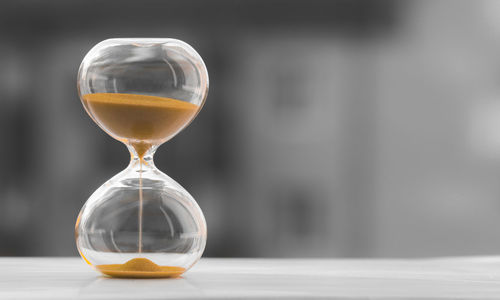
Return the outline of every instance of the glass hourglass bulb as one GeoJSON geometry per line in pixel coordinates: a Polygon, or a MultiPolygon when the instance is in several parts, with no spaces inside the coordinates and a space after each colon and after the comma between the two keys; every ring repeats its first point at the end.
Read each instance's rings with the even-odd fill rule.
{"type": "Polygon", "coordinates": [[[94,46],[82,61],[78,75],[78,92],[83,105],[94,122],[112,137],[124,143],[131,153],[131,161],[127,168],[106,182],[94,192],[84,205],[77,219],[75,231],[77,248],[83,259],[104,274],[116,277],[175,277],[182,274],[198,261],[202,254],[206,241],[206,223],[201,210],[190,194],[179,184],[156,168],[153,162],[153,155],[158,146],[175,136],[193,120],[204,104],[208,90],[208,74],[202,59],[192,47],[181,41],[173,39],[139,39],[108,39],[94,46]]]}

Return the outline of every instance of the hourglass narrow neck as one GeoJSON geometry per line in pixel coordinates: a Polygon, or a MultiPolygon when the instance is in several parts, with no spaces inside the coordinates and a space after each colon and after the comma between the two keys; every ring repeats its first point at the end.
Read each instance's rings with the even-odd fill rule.
{"type": "Polygon", "coordinates": [[[130,153],[131,157],[130,163],[128,167],[129,168],[139,168],[139,166],[142,170],[143,168],[148,169],[148,168],[155,169],[154,160],[153,161],[154,154],[157,148],[157,146],[151,146],[142,156],[142,157],[138,155],[138,154],[134,147],[130,145],[126,145],[130,153]]]}

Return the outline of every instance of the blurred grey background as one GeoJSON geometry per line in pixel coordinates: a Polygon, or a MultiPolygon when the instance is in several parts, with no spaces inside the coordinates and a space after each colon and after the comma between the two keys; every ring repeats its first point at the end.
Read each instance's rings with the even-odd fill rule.
{"type": "Polygon", "coordinates": [[[0,9],[0,256],[48,255],[77,255],[74,240],[74,223],[80,208],[94,190],[128,164],[129,156],[125,147],[105,134],[87,116],[77,96],[76,77],[79,64],[88,50],[101,40],[113,37],[173,37],[192,44],[204,59],[210,74],[210,90],[206,105],[194,123],[156,152],[156,165],[188,189],[203,208],[208,224],[207,256],[252,257],[403,257],[487,254],[500,254],[500,1],[289,1],[281,0],[67,1],[3,0],[0,9]]]}

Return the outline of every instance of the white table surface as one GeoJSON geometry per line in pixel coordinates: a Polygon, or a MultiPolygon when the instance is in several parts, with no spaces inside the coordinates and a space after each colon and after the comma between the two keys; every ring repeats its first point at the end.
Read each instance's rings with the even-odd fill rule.
{"type": "Polygon", "coordinates": [[[87,265],[79,258],[0,258],[0,299],[187,299],[387,299],[500,299],[500,257],[476,257],[472,258],[451,258],[412,260],[355,260],[295,259],[203,259],[180,279],[114,279],[101,276],[87,265]]]}

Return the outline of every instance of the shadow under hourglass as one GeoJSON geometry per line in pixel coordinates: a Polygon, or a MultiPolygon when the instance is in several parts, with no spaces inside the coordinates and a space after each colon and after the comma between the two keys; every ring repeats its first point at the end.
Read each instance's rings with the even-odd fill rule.
{"type": "Polygon", "coordinates": [[[86,282],[78,291],[75,299],[108,299],[106,300],[119,299],[148,299],[152,298],[157,299],[180,298],[188,296],[193,297],[200,296],[204,294],[197,286],[192,284],[186,279],[182,277],[172,278],[146,279],[119,279],[110,277],[100,276],[90,281],[86,282]]]}

